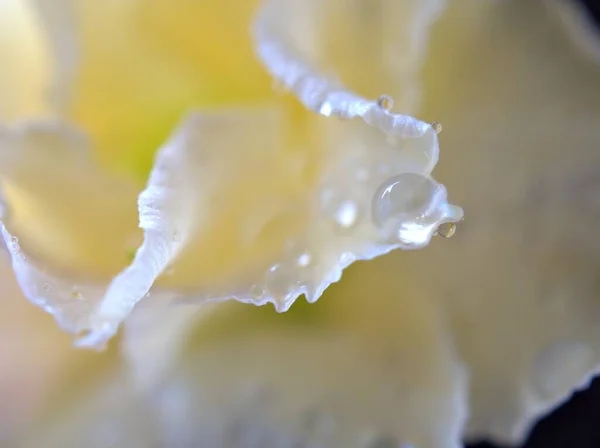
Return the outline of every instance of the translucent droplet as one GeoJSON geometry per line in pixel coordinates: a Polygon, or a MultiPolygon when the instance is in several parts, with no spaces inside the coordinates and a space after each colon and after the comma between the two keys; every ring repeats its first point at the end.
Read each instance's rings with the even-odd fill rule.
{"type": "Polygon", "coordinates": [[[19,242],[19,241],[18,237],[14,236],[12,236],[11,240],[13,244],[18,244],[19,242]]]}
{"type": "Polygon", "coordinates": [[[438,122],[435,122],[431,123],[431,125],[434,130],[437,134],[440,134],[442,132],[443,128],[442,124],[438,122]]]}
{"type": "Polygon", "coordinates": [[[392,221],[405,219],[412,220],[427,213],[438,190],[438,186],[430,179],[421,175],[412,173],[405,173],[389,179],[378,189],[373,200],[372,209],[372,217],[375,224],[380,227],[385,227],[392,221]]]}
{"type": "Polygon", "coordinates": [[[393,108],[394,102],[392,98],[388,95],[382,95],[378,98],[377,102],[378,106],[387,111],[389,111],[393,108]]]}
{"type": "Polygon", "coordinates": [[[179,232],[175,231],[172,236],[173,243],[174,242],[180,242],[181,240],[181,234],[179,232]]]}
{"type": "Polygon", "coordinates": [[[347,200],[341,203],[335,212],[334,218],[340,227],[348,229],[352,227],[356,223],[358,215],[358,207],[353,201],[347,200]]]}
{"type": "Polygon", "coordinates": [[[83,296],[81,292],[77,290],[73,290],[71,293],[71,298],[75,299],[76,300],[80,300],[84,297],[83,296]]]}
{"type": "Polygon", "coordinates": [[[49,283],[45,283],[43,287],[43,289],[45,292],[49,292],[52,289],[50,284],[49,283]]]}
{"type": "Polygon", "coordinates": [[[253,298],[258,299],[262,298],[265,294],[265,292],[263,288],[257,285],[252,285],[250,289],[250,296],[253,298]]]}
{"type": "Polygon", "coordinates": [[[268,269],[266,280],[267,289],[270,295],[278,302],[284,302],[290,292],[291,286],[291,281],[290,274],[286,268],[280,264],[275,264],[268,269]]]}
{"type": "Polygon", "coordinates": [[[443,223],[439,226],[437,230],[437,234],[445,238],[451,238],[456,232],[457,227],[455,223],[451,222],[445,222],[447,223],[443,223]]]}
{"type": "Polygon", "coordinates": [[[310,265],[312,261],[312,259],[311,255],[307,253],[303,253],[298,257],[297,262],[298,266],[302,267],[306,267],[310,265]]]}

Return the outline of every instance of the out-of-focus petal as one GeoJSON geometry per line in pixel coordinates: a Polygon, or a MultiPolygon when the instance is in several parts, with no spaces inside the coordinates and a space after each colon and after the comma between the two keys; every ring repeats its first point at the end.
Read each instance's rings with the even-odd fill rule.
{"type": "MultiPolygon", "coordinates": [[[[258,0],[241,0],[232,8],[223,2],[185,0],[174,3],[168,0],[138,1],[107,0],[100,3],[92,1],[71,2],[71,8],[51,8],[46,15],[48,26],[57,25],[55,34],[64,33],[64,23],[69,23],[77,44],[78,55],[71,73],[71,90],[67,110],[69,117],[83,127],[95,142],[98,158],[104,165],[138,175],[138,179],[144,181],[151,168],[154,153],[172,132],[184,115],[192,109],[264,101],[272,96],[271,81],[254,56],[248,36],[248,28],[258,0]]],[[[73,62],[66,58],[67,66],[73,62]]],[[[44,3],[43,10],[49,10],[44,3]]]]}
{"type": "MultiPolygon", "coordinates": [[[[345,86],[362,96],[375,98],[384,93],[393,97],[395,106],[405,114],[415,114],[421,99],[419,73],[427,53],[427,45],[430,28],[444,8],[447,0],[349,0],[310,0],[300,3],[288,0],[266,1],[254,34],[257,39],[257,52],[274,76],[282,83],[280,87],[293,88],[291,76],[312,66],[317,67],[329,74],[332,70],[345,86]]],[[[312,82],[320,81],[321,76],[317,76],[312,82]]]]}
{"type": "Polygon", "coordinates": [[[0,262],[0,363],[3,367],[0,371],[0,444],[7,447],[7,441],[31,422],[60,381],[60,377],[66,370],[72,348],[68,335],[61,331],[47,314],[42,313],[24,299],[14,278],[13,272],[5,256],[0,262]]]}
{"type": "Polygon", "coordinates": [[[415,446],[426,448],[460,448],[461,429],[467,416],[465,372],[458,361],[437,304],[416,290],[408,292],[403,274],[383,257],[368,263],[354,266],[347,280],[328,289],[323,300],[307,309],[300,306],[283,315],[278,315],[268,308],[228,304],[213,308],[209,319],[189,319],[176,308],[135,310],[124,335],[135,371],[136,396],[121,388],[122,379],[74,400],[66,413],[51,417],[47,430],[37,435],[36,440],[52,441],[47,446],[83,446],[93,439],[101,448],[117,441],[139,448],[150,443],[173,447],[196,445],[200,439],[206,448],[226,446],[232,448],[310,446],[344,447],[415,446]],[[184,350],[177,353],[165,365],[156,352],[173,349],[159,344],[154,350],[147,350],[148,341],[156,340],[156,335],[175,335],[183,332],[184,350]],[[111,439],[94,437],[98,428],[110,428],[111,439]],[[391,275],[399,281],[388,282],[391,275]]]}
{"type": "Polygon", "coordinates": [[[600,120],[600,71],[575,50],[542,2],[485,2],[473,0],[453,2],[433,34],[429,61],[423,70],[430,99],[423,114],[444,122],[443,143],[450,156],[438,167],[438,174],[469,213],[461,231],[449,244],[412,254],[410,259],[397,258],[396,270],[410,269],[412,281],[428,289],[451,316],[458,349],[470,371],[471,391],[470,435],[489,435],[503,442],[520,442],[535,421],[570,396],[574,388],[585,383],[598,369],[600,357],[598,266],[600,262],[600,247],[598,243],[600,140],[597,124],[600,120]]]}
{"type": "Polygon", "coordinates": [[[0,117],[3,121],[13,120],[28,116],[47,113],[48,105],[45,99],[46,90],[49,86],[52,69],[52,64],[49,47],[46,43],[39,19],[27,1],[1,0],[0,5],[0,117]]]}

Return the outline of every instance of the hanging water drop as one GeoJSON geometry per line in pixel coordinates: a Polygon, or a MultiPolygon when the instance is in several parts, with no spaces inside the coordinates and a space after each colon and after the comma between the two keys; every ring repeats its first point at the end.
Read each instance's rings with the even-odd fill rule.
{"type": "Polygon", "coordinates": [[[438,227],[437,232],[437,234],[445,238],[451,238],[456,232],[457,227],[455,223],[451,222],[445,222],[447,223],[443,223],[438,227]]]}
{"type": "Polygon", "coordinates": [[[438,122],[432,122],[431,125],[434,131],[438,134],[439,134],[442,132],[443,128],[442,124],[438,122]]]}

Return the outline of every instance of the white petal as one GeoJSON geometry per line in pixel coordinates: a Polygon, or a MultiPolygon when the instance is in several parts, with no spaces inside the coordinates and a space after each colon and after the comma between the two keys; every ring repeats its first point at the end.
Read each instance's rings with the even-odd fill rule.
{"type": "Polygon", "coordinates": [[[444,145],[452,156],[439,165],[439,172],[469,214],[460,232],[449,244],[413,254],[411,260],[398,260],[397,271],[409,269],[414,282],[429,289],[451,316],[459,352],[470,370],[472,414],[468,434],[493,437],[502,442],[519,443],[536,420],[571,395],[572,391],[598,372],[600,342],[597,271],[600,258],[598,239],[598,176],[600,135],[596,123],[600,123],[600,71],[577,52],[541,2],[482,2],[476,0],[453,2],[432,36],[431,58],[424,71],[433,100],[424,113],[438,117],[445,124],[444,145]]]}
{"type": "Polygon", "coordinates": [[[384,258],[354,267],[346,280],[327,291],[319,304],[303,310],[293,309],[289,314],[277,316],[270,309],[224,305],[211,311],[210,319],[187,319],[183,309],[170,308],[156,312],[154,326],[143,325],[152,314],[134,312],[128,324],[125,341],[137,384],[145,387],[166,445],[175,446],[201,440],[208,446],[249,447],[256,443],[262,446],[289,446],[292,442],[331,447],[379,446],[375,442],[426,448],[459,448],[462,428],[466,418],[466,381],[436,306],[418,292],[407,293],[402,282],[386,281],[395,268],[384,258]],[[172,346],[177,352],[165,358],[159,350],[148,350],[147,340],[153,342],[154,334],[185,334],[186,349],[180,353],[180,344],[172,346]]]}
{"type": "Polygon", "coordinates": [[[2,234],[11,258],[16,277],[27,298],[53,315],[63,328],[76,333],[91,330],[90,315],[93,308],[102,298],[107,282],[127,261],[127,253],[140,240],[135,224],[135,209],[136,185],[118,178],[106,175],[95,164],[85,138],[67,126],[58,122],[25,124],[3,129],[0,135],[0,170],[7,207],[3,216],[2,234]]]}

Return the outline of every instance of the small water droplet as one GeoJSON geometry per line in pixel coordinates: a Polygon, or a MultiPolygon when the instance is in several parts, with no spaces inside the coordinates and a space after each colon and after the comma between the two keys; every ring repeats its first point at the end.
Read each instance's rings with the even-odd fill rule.
{"type": "Polygon", "coordinates": [[[48,292],[52,289],[50,284],[49,283],[45,283],[43,287],[43,290],[47,292],[48,292]]]}
{"type": "Polygon", "coordinates": [[[75,299],[76,300],[80,300],[84,297],[83,296],[81,292],[77,290],[73,290],[71,293],[71,298],[75,299]]]}
{"type": "Polygon", "coordinates": [[[440,134],[442,132],[443,128],[442,124],[438,122],[435,122],[431,123],[431,125],[434,130],[437,134],[440,134]]]}
{"type": "Polygon", "coordinates": [[[18,244],[19,242],[19,238],[15,236],[12,236],[11,240],[13,244],[18,244]]]}
{"type": "Polygon", "coordinates": [[[255,299],[259,299],[263,297],[265,293],[264,289],[261,287],[257,285],[252,285],[249,292],[251,297],[255,299]]]}
{"type": "Polygon", "coordinates": [[[392,221],[403,219],[414,219],[427,213],[433,199],[436,195],[438,188],[436,184],[430,179],[421,175],[412,173],[406,173],[393,177],[384,182],[377,191],[373,200],[372,211],[372,217],[375,224],[380,227],[385,227],[392,221]]]}
{"type": "Polygon", "coordinates": [[[440,225],[437,230],[437,234],[445,238],[451,238],[456,233],[456,229],[457,229],[456,223],[452,222],[445,222],[440,225]]]}
{"type": "Polygon", "coordinates": [[[377,102],[378,106],[387,111],[389,111],[393,108],[394,102],[394,100],[388,95],[382,95],[378,98],[377,102]]]}
{"type": "Polygon", "coordinates": [[[181,240],[181,234],[177,231],[175,231],[172,236],[173,243],[174,242],[180,242],[181,240]]]}
{"type": "Polygon", "coordinates": [[[346,200],[341,202],[335,213],[335,219],[338,224],[342,227],[347,229],[352,227],[356,223],[358,215],[358,208],[354,201],[346,200]]]}
{"type": "Polygon", "coordinates": [[[310,265],[312,261],[312,259],[311,255],[307,253],[303,253],[298,257],[297,262],[298,266],[302,267],[306,267],[310,265]]]}

